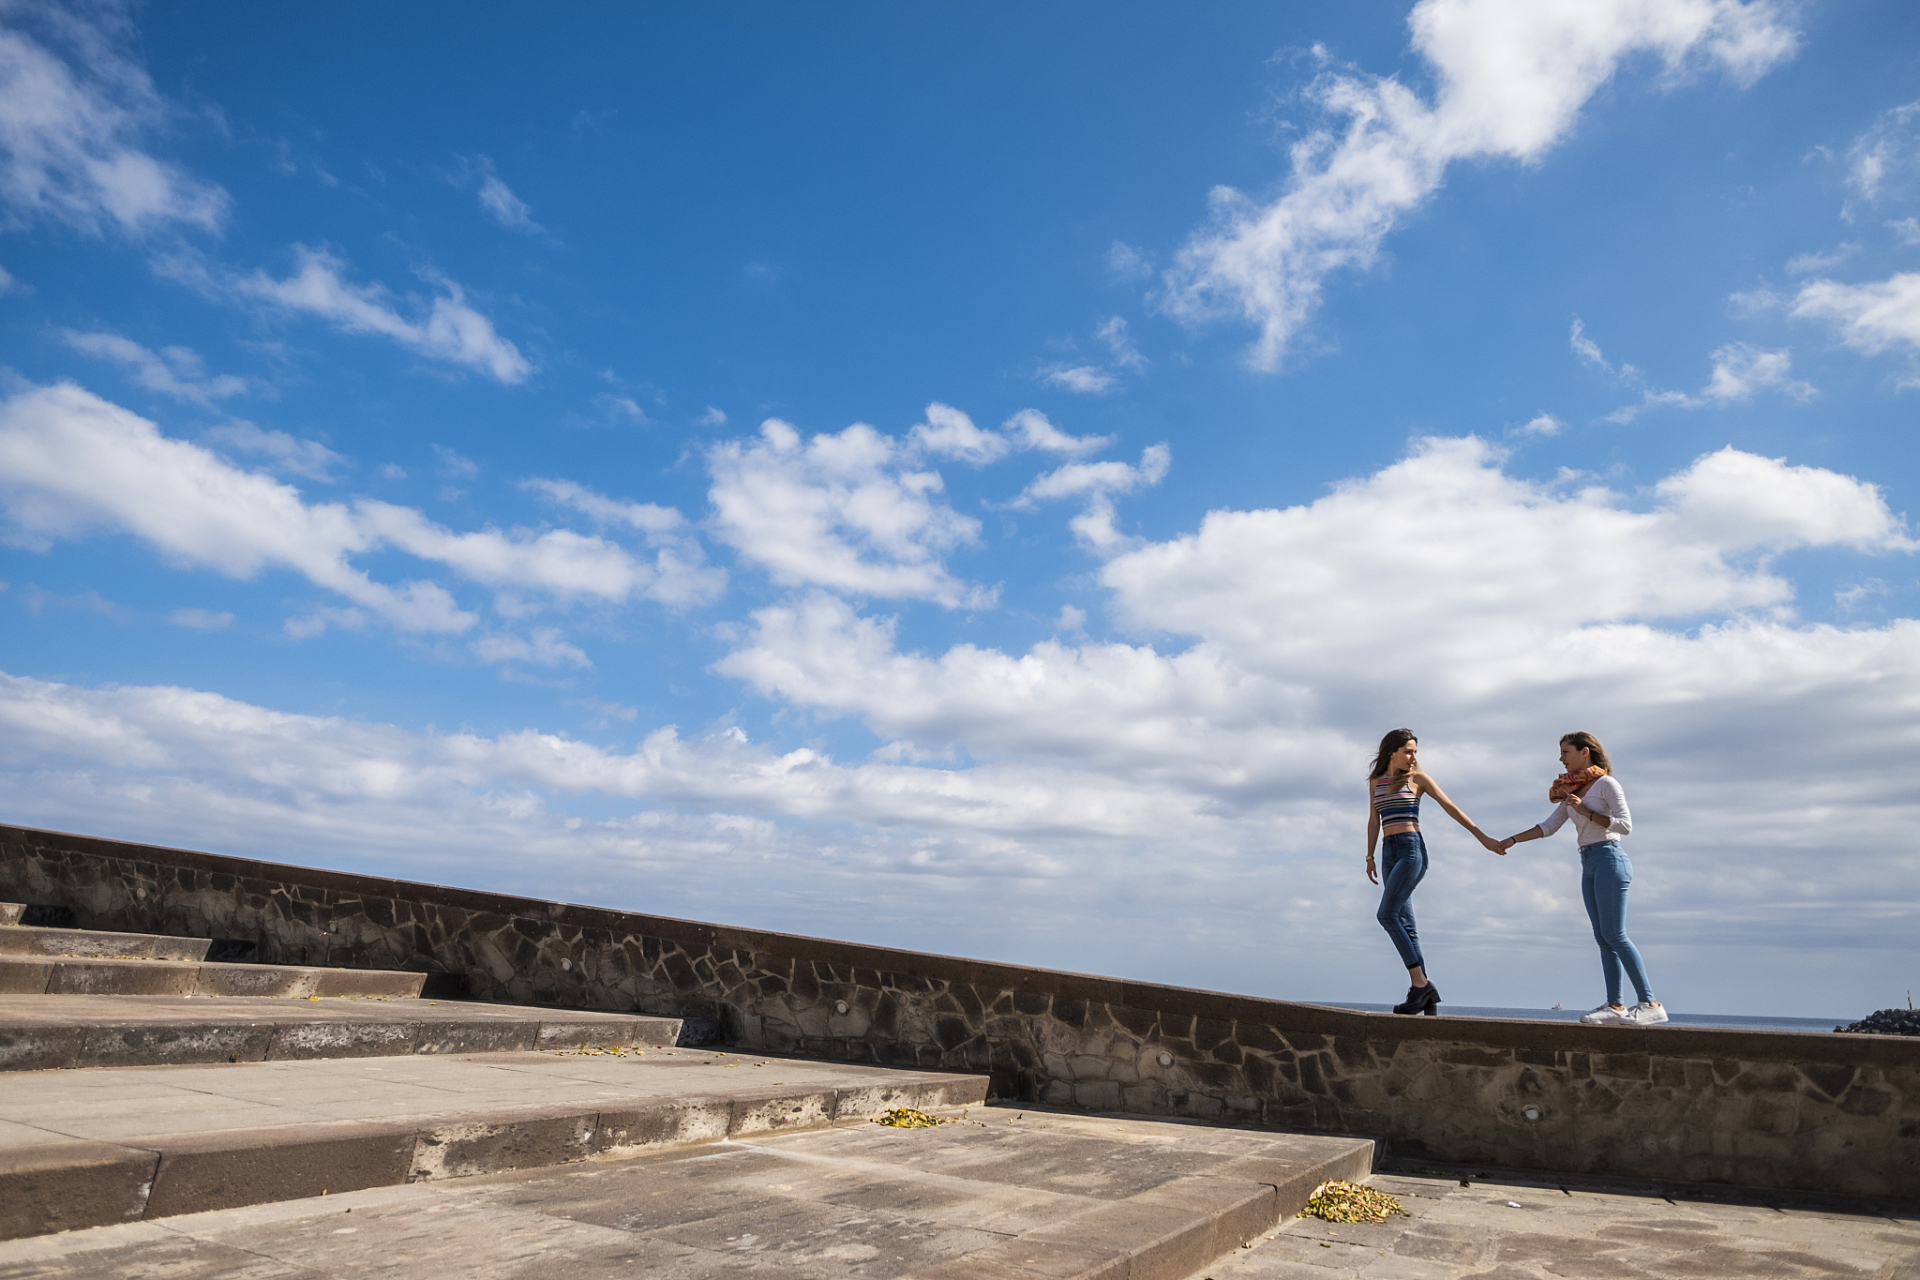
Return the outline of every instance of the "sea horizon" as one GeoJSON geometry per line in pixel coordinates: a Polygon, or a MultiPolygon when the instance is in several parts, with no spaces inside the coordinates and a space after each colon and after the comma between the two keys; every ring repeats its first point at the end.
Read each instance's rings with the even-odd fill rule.
{"type": "MultiPolygon", "coordinates": [[[[1710,1028],[1832,1033],[1836,1027],[1848,1025],[1861,1019],[1857,1017],[1816,1018],[1745,1015],[1683,1013],[1669,1010],[1669,1026],[1689,1026],[1710,1028]]],[[[1576,1022],[1588,1009],[1541,1009],[1448,1005],[1442,1004],[1440,1016],[1518,1019],[1540,1021],[1576,1022]]],[[[1368,1012],[1390,1012],[1393,1006],[1386,1004],[1314,1001],[1329,1007],[1368,1012]]]]}

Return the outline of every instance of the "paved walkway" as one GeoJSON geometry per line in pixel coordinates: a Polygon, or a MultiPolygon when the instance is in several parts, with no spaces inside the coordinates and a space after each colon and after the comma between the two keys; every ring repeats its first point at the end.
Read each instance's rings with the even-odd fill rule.
{"type": "Polygon", "coordinates": [[[1259,1230],[1272,1228],[1275,1187],[1258,1179],[1303,1181],[1296,1204],[1324,1176],[1353,1176],[1370,1160],[1371,1144],[1338,1138],[1215,1128],[1189,1123],[1034,1113],[996,1107],[971,1109],[954,1125],[904,1131],[862,1122],[809,1132],[738,1139],[649,1156],[383,1188],[0,1242],[0,1277],[119,1280],[311,1280],[342,1275],[578,1280],[641,1276],[666,1280],[845,1280],[849,1277],[1002,1280],[1041,1276],[1178,1277],[1239,1243],[1248,1208],[1266,1208],[1259,1230]],[[1206,1235],[1183,1242],[1191,1261],[1180,1266],[1177,1236],[1196,1227],[1206,1235]]]}
{"type": "Polygon", "coordinates": [[[1409,1214],[1380,1224],[1335,1224],[1300,1218],[1202,1274],[1214,1280],[1595,1280],[1920,1280],[1920,1206],[1864,1208],[1859,1214],[1785,1194],[1770,1206],[1760,1194],[1739,1201],[1678,1199],[1627,1192],[1594,1182],[1568,1181],[1564,1187],[1533,1182],[1461,1181],[1455,1177],[1379,1175],[1368,1183],[1399,1198],[1409,1214]]]}

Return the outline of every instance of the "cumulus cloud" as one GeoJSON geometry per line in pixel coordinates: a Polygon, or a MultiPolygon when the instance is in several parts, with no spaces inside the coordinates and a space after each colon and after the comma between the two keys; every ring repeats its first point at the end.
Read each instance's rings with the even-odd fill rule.
{"type": "MultiPolygon", "coordinates": [[[[836,434],[821,433],[805,439],[787,422],[768,418],[757,437],[718,444],[707,454],[714,534],[784,585],[814,585],[885,598],[919,598],[951,607],[988,603],[993,593],[955,578],[942,562],[945,553],[978,540],[979,523],[938,500],[945,486],[937,472],[917,467],[918,451],[859,422],[836,434]]],[[[927,440],[952,450],[976,448],[972,424],[930,413],[927,440]]]]}
{"type": "MultiPolygon", "coordinates": [[[[1503,835],[1540,820],[1556,735],[1583,726],[1608,743],[1635,804],[1639,940],[1676,1008],[1743,1008],[1739,973],[1787,929],[1824,960],[1769,986],[1769,1003],[1816,1010],[1905,951],[1920,914],[1886,887],[1920,872],[1900,833],[1920,817],[1920,787],[1888,775],[1920,708],[1920,623],[1841,627],[1800,621],[1774,558],[1801,547],[1905,557],[1916,544],[1873,484],[1834,472],[1722,449],[1635,492],[1509,475],[1499,450],[1470,438],[1423,441],[1403,460],[1290,509],[1213,511],[1194,531],[1118,553],[1099,570],[1110,610],[1133,640],[1049,639],[1020,652],[966,643],[917,652],[893,622],[819,590],[758,611],[718,667],[781,707],[852,719],[881,742],[865,761],[753,738],[731,725],[694,733],[642,724],[637,743],[601,746],[554,732],[440,733],[274,711],[187,689],[79,686],[0,676],[0,800],[24,820],[239,849],[268,837],[327,861],[375,858],[410,875],[646,906],[654,910],[1292,996],[1366,1000],[1398,972],[1358,866],[1362,762],[1384,726],[1413,724],[1429,768],[1483,825],[1503,835]],[[703,896],[745,877],[758,888],[752,905],[703,896]],[[1742,815],[1738,851],[1725,842],[1727,812],[1742,815]]],[[[1547,844],[1496,860],[1438,821],[1420,921],[1465,1000],[1572,1004],[1596,981],[1569,847],[1547,844]]]]}
{"type": "Polygon", "coordinates": [[[1520,426],[1518,430],[1520,434],[1541,437],[1557,435],[1566,428],[1565,422],[1548,413],[1541,413],[1520,426]]]}
{"type": "Polygon", "coordinates": [[[1803,285],[1790,310],[1795,317],[1824,321],[1833,327],[1846,345],[1868,354],[1877,354],[1893,348],[1920,349],[1920,273],[1898,273],[1885,280],[1854,286],[1823,278],[1803,285]]]}
{"type": "Polygon", "coordinates": [[[157,353],[121,335],[109,332],[82,332],[68,329],[60,331],[67,344],[77,351],[117,363],[128,369],[139,385],[178,400],[213,408],[218,401],[247,393],[253,387],[249,380],[235,375],[207,375],[202,358],[185,346],[170,346],[157,353]]]}
{"type": "Polygon", "coordinates": [[[170,113],[144,70],[126,53],[128,31],[110,11],[96,10],[97,24],[77,10],[19,5],[8,7],[13,24],[0,29],[0,201],[13,225],[52,220],[94,235],[109,229],[137,236],[175,225],[218,230],[230,203],[223,190],[148,152],[147,139],[165,124],[170,113]]]}
{"type": "Polygon", "coordinates": [[[1157,484],[1166,476],[1171,464],[1170,448],[1163,443],[1145,448],[1138,465],[1132,465],[1116,461],[1068,464],[1035,478],[1014,501],[1013,507],[1029,510],[1041,502],[1079,496],[1085,500],[1084,510],[1068,523],[1079,540],[1096,552],[1109,553],[1129,543],[1116,527],[1113,497],[1157,484]]]}
{"type": "Polygon", "coordinates": [[[534,367],[512,342],[499,334],[490,319],[467,303],[461,287],[439,276],[429,281],[441,291],[434,298],[398,300],[383,284],[359,284],[348,279],[349,263],[331,252],[295,245],[296,270],[280,279],[258,270],[244,275],[217,272],[193,256],[176,254],[155,260],[156,270],[215,296],[258,303],[280,313],[309,315],[327,322],[347,333],[381,335],[426,358],[483,373],[506,385],[518,385],[532,374],[534,367]],[[402,305],[415,314],[402,314],[402,305]]]}
{"type": "Polygon", "coordinates": [[[1124,317],[1114,316],[1103,321],[1095,331],[1094,338],[1109,349],[1109,356],[1101,363],[1052,362],[1041,366],[1039,374],[1044,383],[1082,394],[1103,394],[1117,387],[1125,373],[1144,371],[1149,363],[1132,342],[1128,325],[1124,317]]]}
{"type": "Polygon", "coordinates": [[[1421,0],[1409,15],[1413,48],[1427,64],[1437,85],[1431,103],[1397,79],[1325,71],[1306,93],[1335,122],[1293,146],[1291,176],[1281,196],[1264,205],[1229,187],[1211,192],[1212,221],[1188,242],[1165,277],[1164,309],[1187,322],[1236,313],[1261,331],[1248,357],[1256,369],[1277,368],[1319,305],[1326,278],[1343,269],[1366,269],[1376,261],[1382,240],[1442,184],[1449,165],[1486,157],[1535,164],[1567,134],[1585,103],[1634,55],[1657,57],[1672,78],[1694,67],[1717,67],[1743,85],[1792,55],[1798,42],[1780,7],[1760,0],[1421,0]]]}
{"type": "Polygon", "coordinates": [[[491,663],[514,661],[528,662],[545,667],[570,666],[589,669],[592,664],[585,651],[566,641],[558,628],[535,628],[528,636],[494,635],[482,637],[473,642],[472,649],[483,661],[491,663]]]}
{"type": "MultiPolygon", "coordinates": [[[[616,604],[645,596],[679,604],[692,587],[686,569],[650,567],[613,541],[564,529],[455,532],[412,509],[365,498],[348,503],[309,504],[296,489],[262,474],[241,470],[201,446],[164,436],[156,425],[70,384],[28,390],[0,403],[0,493],[14,540],[35,546],[101,529],[133,534],[173,563],[247,580],[266,569],[289,569],[404,631],[462,633],[478,621],[435,581],[380,584],[350,562],[356,556],[387,547],[448,568],[461,578],[501,591],[510,610],[524,613],[526,593],[560,605],[584,599],[616,604]]],[[[300,626],[351,625],[354,615],[314,614],[300,626]]]]}
{"type": "Polygon", "coordinates": [[[652,565],[654,576],[647,593],[659,602],[675,609],[714,601],[724,593],[728,579],[725,570],[706,564],[704,550],[679,510],[654,504],[615,499],[569,481],[553,479],[531,479],[522,483],[525,489],[539,494],[549,501],[576,510],[603,527],[624,528],[639,532],[656,553],[652,565]]]}

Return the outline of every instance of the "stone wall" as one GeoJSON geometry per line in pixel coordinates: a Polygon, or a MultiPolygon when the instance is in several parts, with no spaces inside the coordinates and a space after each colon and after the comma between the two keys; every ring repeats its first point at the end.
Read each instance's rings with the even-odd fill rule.
{"type": "Polygon", "coordinates": [[[915,953],[0,826],[0,899],[70,908],[78,925],[237,940],[263,961],[427,970],[478,999],[721,1019],[728,1041],[750,1049],[991,1073],[997,1095],[1045,1103],[1370,1136],[1397,1157],[1636,1177],[1920,1198],[1920,1039],[1662,1028],[1590,1028],[1573,1024],[1381,1015],[915,953]]]}

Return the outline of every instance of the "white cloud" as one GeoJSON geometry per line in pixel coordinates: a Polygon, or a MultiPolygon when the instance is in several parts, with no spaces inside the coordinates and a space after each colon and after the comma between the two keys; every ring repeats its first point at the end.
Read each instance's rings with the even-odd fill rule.
{"type": "Polygon", "coordinates": [[[14,530],[28,540],[43,542],[103,527],[139,536],[175,564],[209,569],[234,578],[249,579],[268,567],[287,567],[410,630],[461,631],[475,621],[437,584],[416,581],[397,588],[374,582],[348,563],[347,557],[373,545],[350,509],[340,504],[307,505],[296,490],[260,474],[240,471],[199,446],[162,436],[154,424],[68,383],[21,392],[0,403],[0,492],[14,530]]]}
{"type": "Polygon", "coordinates": [[[570,481],[554,479],[530,479],[522,483],[523,488],[538,493],[552,501],[581,512],[602,524],[625,525],[653,537],[673,533],[685,527],[685,518],[678,510],[654,504],[613,499],[570,481]]]}
{"type": "Polygon", "coordinates": [[[602,526],[623,526],[642,533],[648,546],[657,549],[653,564],[654,577],[646,594],[663,604],[676,608],[713,602],[724,593],[728,578],[724,570],[706,564],[703,547],[687,527],[685,517],[675,508],[610,498],[572,482],[552,479],[529,479],[521,486],[550,500],[580,512],[602,526]]]}
{"type": "Polygon", "coordinates": [[[222,630],[230,626],[235,616],[230,612],[215,612],[196,607],[182,607],[174,610],[166,617],[169,623],[191,629],[206,631],[222,630]]]}
{"type": "Polygon", "coordinates": [[[1797,255],[1789,259],[1785,265],[1785,269],[1789,275],[1802,275],[1828,271],[1853,257],[1861,248],[1857,243],[1849,243],[1827,252],[1810,252],[1797,255]]]}
{"type": "MultiPolygon", "coordinates": [[[[412,509],[366,498],[347,503],[308,504],[296,489],[261,474],[240,470],[200,446],[163,436],[154,424],[69,384],[23,391],[0,404],[0,495],[16,541],[39,546],[101,528],[133,534],[173,563],[247,579],[270,567],[290,569],[403,630],[446,634],[467,631],[478,621],[440,584],[418,580],[395,587],[373,581],[350,560],[384,547],[400,550],[503,593],[497,604],[516,616],[530,611],[524,592],[560,606],[585,598],[618,605],[640,596],[678,605],[715,593],[717,577],[681,544],[663,548],[651,567],[612,541],[563,529],[454,532],[412,509]]],[[[348,625],[352,616],[317,611],[294,629],[348,625]]]]}
{"type": "Polygon", "coordinates": [[[1803,286],[1792,305],[1792,316],[1824,321],[1836,328],[1843,343],[1868,354],[1877,354],[1893,347],[1920,348],[1920,273],[1898,273],[1887,280],[1860,285],[1850,285],[1826,279],[1812,281],[1803,286]]]}
{"type": "Polygon", "coordinates": [[[932,456],[953,458],[976,465],[984,465],[1005,456],[1014,446],[1005,436],[979,429],[965,412],[934,401],[926,407],[926,421],[912,427],[908,437],[910,446],[932,456]]]}
{"type": "Polygon", "coordinates": [[[472,649],[482,660],[490,663],[521,661],[547,667],[567,665],[588,669],[593,665],[585,652],[565,640],[558,628],[536,628],[528,636],[494,635],[482,637],[473,642],[472,649]]]}
{"type": "Polygon", "coordinates": [[[1145,369],[1149,363],[1133,344],[1127,323],[1122,317],[1114,316],[1108,318],[1096,331],[1096,337],[1108,345],[1115,367],[1137,372],[1145,369]]]}
{"type": "Polygon", "coordinates": [[[452,176],[457,185],[476,187],[480,207],[501,226],[511,230],[537,234],[545,230],[533,219],[530,207],[512,191],[499,176],[494,161],[485,154],[462,158],[452,176]]]}
{"type": "MultiPolygon", "coordinates": [[[[107,228],[138,236],[174,224],[218,230],[230,204],[224,191],[143,150],[143,139],[164,123],[169,112],[145,72],[123,50],[123,31],[90,24],[77,10],[10,6],[9,18],[38,23],[46,44],[18,25],[0,29],[0,199],[14,225],[50,219],[92,234],[107,228]],[[65,47],[65,59],[50,44],[65,47]]],[[[111,13],[100,12],[104,24],[115,24],[111,13]]]]}
{"type": "Polygon", "coordinates": [[[1572,322],[1569,347],[1585,363],[1642,394],[1640,401],[1620,408],[1605,416],[1607,421],[1627,424],[1651,407],[1693,409],[1744,401],[1760,390],[1773,390],[1804,403],[1819,394],[1811,384],[1791,377],[1791,351],[1784,349],[1769,351],[1734,342],[1713,351],[1709,381],[1696,393],[1660,389],[1651,385],[1640,369],[1628,363],[1612,366],[1597,343],[1585,334],[1582,322],[1576,317],[1572,322]]]}
{"type": "Polygon", "coordinates": [[[1068,524],[1082,542],[1099,553],[1113,553],[1129,541],[1115,526],[1114,496],[1158,484],[1170,469],[1170,449],[1164,443],[1146,447],[1137,466],[1115,461],[1096,463],[1071,463],[1035,478],[1011,504],[1017,508],[1031,508],[1040,502],[1070,497],[1085,497],[1085,509],[1068,524]]]}
{"type": "Polygon", "coordinates": [[[298,438],[282,431],[262,429],[250,422],[236,420],[210,429],[206,433],[207,439],[232,451],[263,457],[278,471],[323,482],[335,480],[334,469],[348,464],[343,457],[316,441],[298,438]]]}
{"type": "Polygon", "coordinates": [[[1056,363],[1045,366],[1041,370],[1044,382],[1080,394],[1104,394],[1118,384],[1116,376],[1104,369],[1093,365],[1068,365],[1056,363]]]}
{"type": "Polygon", "coordinates": [[[479,474],[479,466],[475,461],[449,447],[434,442],[431,447],[439,463],[441,474],[456,479],[473,479],[479,474]]]}
{"type": "Polygon", "coordinates": [[[649,422],[649,417],[641,406],[630,396],[608,393],[602,393],[595,398],[595,404],[609,420],[624,420],[635,424],[644,425],[649,422]]]}
{"type": "Polygon", "coordinates": [[[698,420],[701,425],[712,427],[724,426],[727,422],[728,418],[725,412],[716,407],[709,406],[698,420]]]}
{"type": "MultiPolygon", "coordinates": [[[[1818,1013],[1862,1008],[1920,924],[1912,896],[1886,892],[1920,872],[1904,833],[1920,818],[1920,788],[1889,763],[1910,751],[1920,695],[1920,623],[1845,628],[1799,622],[1770,557],[1801,546],[1905,556],[1915,544],[1871,483],[1724,449],[1634,494],[1509,476],[1497,451],[1473,438],[1423,442],[1407,459],[1287,510],[1212,511],[1195,531],[1116,555],[1099,572],[1116,617],[1158,643],[1043,642],[1019,653],[964,643],[926,654],[904,647],[894,624],[819,592],[759,611],[719,668],[787,708],[856,718],[884,744],[862,764],[752,739],[732,726],[697,735],[646,727],[632,747],[604,748],[552,732],[439,733],[276,711],[182,688],[90,688],[0,676],[0,801],[18,821],[220,848],[273,843],[289,856],[433,879],[757,925],[1300,998],[1373,999],[1398,973],[1358,867],[1362,765],[1383,728],[1407,722],[1422,733],[1425,762],[1470,813],[1501,835],[1540,820],[1556,735],[1578,725],[1607,741],[1636,809],[1637,937],[1673,1007],[1818,1013]],[[1789,933],[1806,962],[1754,995],[1745,974],[1789,933]],[[751,880],[753,901],[712,896],[751,880]],[[1741,815],[1738,849],[1726,843],[1728,813],[1741,815]]],[[[1436,815],[1430,825],[1436,868],[1420,892],[1421,931],[1461,1003],[1574,1004],[1598,981],[1566,842],[1492,859],[1436,815]]]]}
{"type": "MultiPolygon", "coordinates": [[[[977,541],[979,524],[936,499],[945,487],[939,473],[914,467],[917,452],[859,422],[836,434],[821,433],[803,441],[797,429],[778,419],[767,419],[758,437],[715,445],[707,454],[714,533],[782,584],[819,586],[886,598],[920,598],[952,607],[987,603],[993,594],[962,582],[946,570],[944,553],[977,541]]],[[[959,447],[963,432],[938,437],[959,447]]]]}
{"type": "Polygon", "coordinates": [[[1565,429],[1565,422],[1548,413],[1540,413],[1517,429],[1520,434],[1543,437],[1556,435],[1565,429]]]}
{"type": "Polygon", "coordinates": [[[1886,225],[1891,229],[1902,243],[1910,246],[1920,244],[1920,219],[1911,216],[1901,219],[1888,221],[1886,225]]]}
{"type": "Polygon", "coordinates": [[[345,278],[350,266],[336,254],[295,245],[296,271],[282,280],[257,270],[247,275],[220,275],[190,256],[176,254],[155,260],[156,270],[214,295],[256,301],[276,310],[319,317],[346,332],[384,336],[426,358],[482,372],[508,386],[524,382],[535,369],[514,344],[499,334],[489,319],[467,303],[461,287],[441,277],[430,280],[442,291],[430,300],[409,299],[415,318],[402,315],[390,290],[379,284],[356,284],[345,278]]]}
{"type": "Polygon", "coordinates": [[[61,334],[69,346],[82,353],[109,360],[128,368],[139,385],[170,397],[212,408],[218,401],[248,392],[254,386],[248,379],[233,375],[207,376],[202,358],[186,347],[170,346],[157,353],[123,336],[108,332],[81,332],[65,328],[61,334]]]}
{"type": "Polygon", "coordinates": [[[1916,124],[1920,124],[1920,101],[1894,108],[1884,113],[1850,146],[1847,157],[1847,183],[1861,200],[1871,204],[1894,194],[1893,188],[1906,189],[1920,163],[1920,137],[1916,137],[1916,124]]]}
{"type": "Polygon", "coordinates": [[[1102,450],[1114,442],[1115,436],[1073,436],[1056,428],[1044,413],[1033,409],[1022,409],[1009,418],[1002,428],[1019,448],[1035,450],[1076,457],[1102,450]]]}
{"type": "Polygon", "coordinates": [[[1313,133],[1292,148],[1292,174],[1284,194],[1264,207],[1227,186],[1211,192],[1212,223],[1189,241],[1166,276],[1165,309],[1190,322],[1236,312],[1261,331],[1248,356],[1256,369],[1277,368],[1318,306],[1326,278],[1339,270],[1370,268],[1386,235],[1440,186],[1451,163],[1484,157],[1536,163],[1570,130],[1582,106],[1633,55],[1653,55],[1675,76],[1695,65],[1717,65],[1738,83],[1748,83],[1793,53],[1798,39],[1778,7],[1763,0],[1742,4],[1732,0],[1421,0],[1409,15],[1413,48],[1427,63],[1438,86],[1431,104],[1397,80],[1328,71],[1307,90],[1311,100],[1341,125],[1313,133]]]}
{"type": "Polygon", "coordinates": [[[27,291],[26,286],[22,285],[14,276],[3,267],[0,267],[0,297],[16,291],[27,291]]]}
{"type": "Polygon", "coordinates": [[[1146,279],[1152,276],[1154,269],[1152,263],[1141,250],[1117,240],[1110,247],[1108,257],[1109,270],[1123,279],[1146,279]]]}

